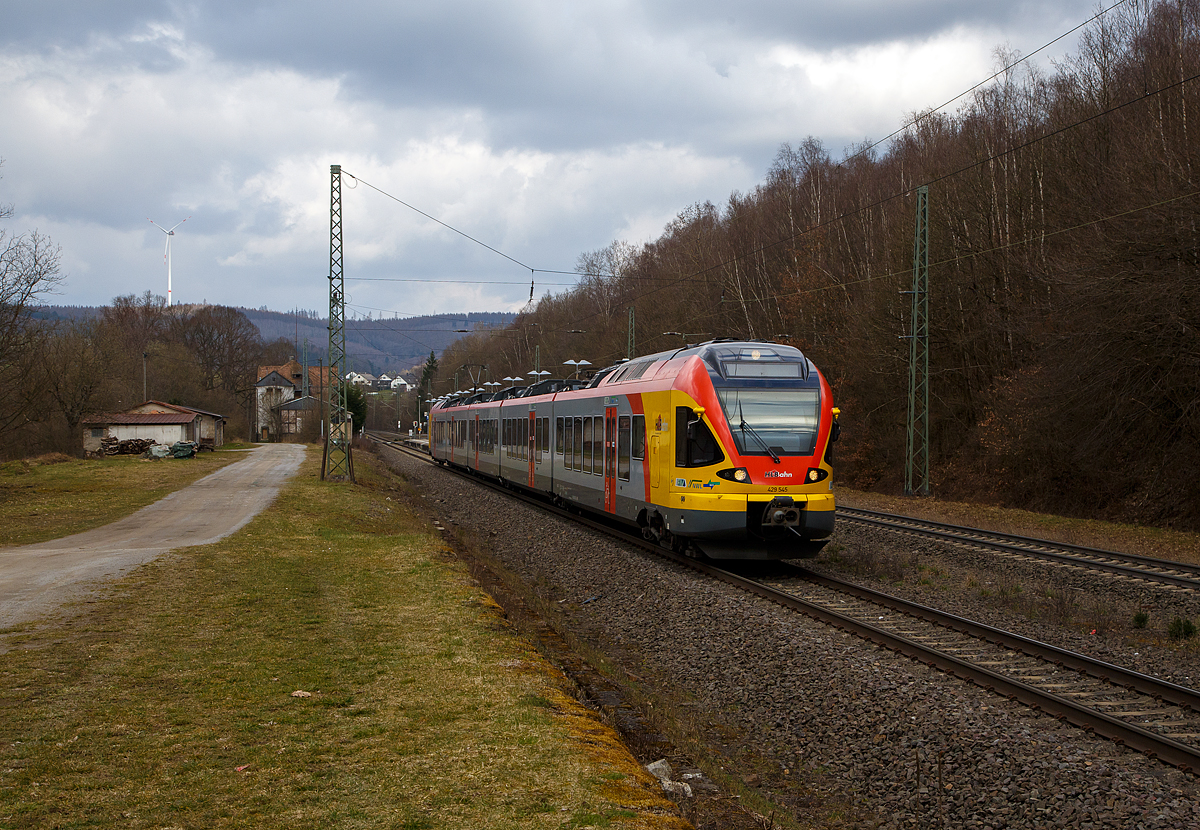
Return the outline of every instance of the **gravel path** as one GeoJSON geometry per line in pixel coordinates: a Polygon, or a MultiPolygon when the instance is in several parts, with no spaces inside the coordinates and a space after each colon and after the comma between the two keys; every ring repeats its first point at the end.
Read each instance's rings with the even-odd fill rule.
{"type": "Polygon", "coordinates": [[[112,579],[173,549],[210,544],[239,530],[274,500],[281,486],[297,472],[305,456],[304,446],[289,444],[266,444],[257,446],[244,460],[228,465],[122,519],[89,531],[38,544],[0,548],[0,629],[27,622],[60,607],[63,603],[88,595],[96,584],[112,579]]]}
{"type": "MultiPolygon", "coordinates": [[[[698,724],[710,738],[711,759],[757,757],[762,762],[745,782],[802,820],[832,822],[822,826],[1006,828],[1200,828],[1200,789],[1195,778],[998,697],[682,568],[545,515],[438,470],[388,452],[395,465],[417,489],[432,515],[486,543],[487,552],[561,612],[554,625],[566,625],[619,667],[645,681],[640,687],[662,690],[656,710],[698,724]]],[[[912,592],[925,602],[1004,627],[1018,628],[1017,619],[995,606],[979,587],[994,579],[978,563],[924,542],[914,559],[912,540],[845,527],[836,534],[837,551],[820,568],[831,571],[882,569],[873,579],[896,583],[892,593],[912,592]]],[[[1191,674],[1189,652],[1159,644],[1137,668],[1167,668],[1178,683],[1191,674]]],[[[1059,637],[1057,644],[1079,650],[1077,629],[1024,622],[1026,634],[1059,637]]],[[[1123,641],[1123,632],[1097,636],[1092,645],[1123,655],[1137,649],[1123,641]]],[[[1009,584],[1034,584],[1005,565],[995,576],[1009,584]]],[[[1073,596],[1090,597],[1086,583],[1073,596]]]]}

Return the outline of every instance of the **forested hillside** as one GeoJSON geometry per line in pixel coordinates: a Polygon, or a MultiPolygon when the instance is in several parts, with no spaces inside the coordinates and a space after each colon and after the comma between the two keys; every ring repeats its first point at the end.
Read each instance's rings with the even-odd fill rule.
{"type": "Polygon", "coordinates": [[[537,351],[543,367],[581,358],[600,366],[626,356],[632,308],[636,355],[720,335],[785,340],[805,350],[828,375],[843,415],[838,474],[852,486],[896,490],[903,479],[907,390],[915,187],[929,185],[932,468],[935,492],[1035,508],[1200,528],[1200,274],[1198,260],[1200,205],[1200,0],[1127,3],[1090,25],[1075,55],[1048,74],[1032,71],[1012,55],[997,53],[997,66],[1013,65],[950,112],[922,113],[889,144],[853,150],[839,161],[815,138],[781,146],[768,176],[751,192],[686,208],[654,242],[638,247],[620,242],[580,258],[581,284],[567,293],[545,298],[501,334],[470,337],[445,352],[442,367],[488,362],[494,376],[530,371],[537,351]]]}
{"type": "MultiPolygon", "coordinates": [[[[424,362],[431,351],[438,355],[465,331],[501,327],[512,321],[515,315],[507,312],[431,315],[403,318],[356,318],[345,321],[349,369],[375,374],[404,371],[424,362]]],[[[314,311],[296,310],[285,312],[237,307],[236,311],[243,315],[257,330],[262,340],[269,343],[292,342],[291,352],[300,359],[307,339],[310,362],[325,361],[328,343],[328,319],[314,311]]],[[[101,318],[105,312],[104,307],[64,306],[45,306],[31,312],[31,318],[48,323],[101,318]]]]}

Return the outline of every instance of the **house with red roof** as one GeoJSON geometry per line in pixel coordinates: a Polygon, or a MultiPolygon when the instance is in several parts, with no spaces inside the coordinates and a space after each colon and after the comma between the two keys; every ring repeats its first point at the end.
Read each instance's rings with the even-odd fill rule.
{"type": "Polygon", "coordinates": [[[148,401],[121,413],[97,414],[84,418],[82,423],[85,455],[100,453],[101,442],[107,439],[125,440],[134,439],[150,440],[168,446],[180,441],[192,441],[204,447],[213,448],[224,445],[225,416],[191,407],[154,401],[148,401]]]}

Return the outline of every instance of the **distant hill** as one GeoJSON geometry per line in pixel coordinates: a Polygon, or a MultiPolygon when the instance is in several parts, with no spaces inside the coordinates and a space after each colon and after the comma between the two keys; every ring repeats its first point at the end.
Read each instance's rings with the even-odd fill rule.
{"type": "MultiPolygon", "coordinates": [[[[445,314],[404,318],[353,319],[346,321],[346,344],[349,369],[376,374],[401,371],[423,363],[432,351],[439,356],[445,348],[463,335],[464,331],[505,326],[516,316],[511,313],[472,313],[468,315],[445,314]]],[[[309,343],[310,362],[319,356],[324,359],[328,342],[328,320],[309,311],[277,312],[264,310],[240,309],[259,330],[264,340],[270,342],[281,338],[294,342],[301,351],[306,337],[309,343]]]]}
{"type": "MultiPolygon", "coordinates": [[[[446,314],[404,318],[352,319],[346,321],[346,342],[348,365],[350,369],[373,374],[402,371],[423,363],[432,351],[439,357],[445,348],[462,336],[464,331],[505,326],[516,316],[511,313],[473,313],[460,315],[446,314]]],[[[328,320],[310,311],[277,312],[264,309],[239,308],[258,329],[264,341],[287,340],[296,345],[296,357],[302,357],[306,338],[308,342],[310,364],[326,358],[328,339],[328,320]]],[[[81,306],[46,306],[35,313],[35,317],[48,320],[98,317],[102,308],[81,306]]]]}

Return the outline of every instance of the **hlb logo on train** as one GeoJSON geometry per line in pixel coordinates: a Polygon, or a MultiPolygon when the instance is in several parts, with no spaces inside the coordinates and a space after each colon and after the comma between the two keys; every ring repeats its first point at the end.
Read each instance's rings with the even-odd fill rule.
{"type": "Polygon", "coordinates": [[[772,470],[765,473],[765,478],[792,478],[793,474],[789,472],[772,470]]]}

